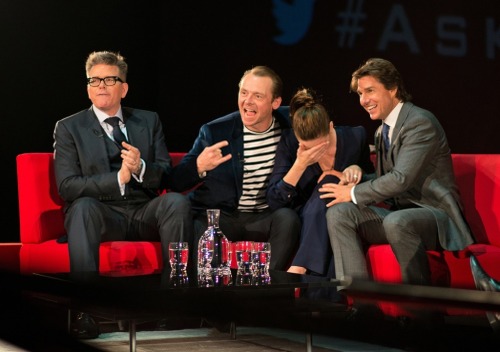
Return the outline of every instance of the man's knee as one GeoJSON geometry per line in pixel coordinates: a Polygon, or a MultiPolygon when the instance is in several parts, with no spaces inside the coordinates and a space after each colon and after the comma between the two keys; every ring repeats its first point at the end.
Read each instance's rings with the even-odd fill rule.
{"type": "Polygon", "coordinates": [[[326,216],[328,223],[332,223],[336,222],[349,220],[352,219],[355,214],[358,210],[356,205],[352,203],[340,203],[328,208],[326,216]]]}
{"type": "Polygon", "coordinates": [[[274,211],[272,215],[272,221],[270,237],[275,241],[280,242],[285,249],[286,246],[286,250],[290,251],[295,247],[299,240],[301,229],[301,221],[296,211],[292,209],[288,208],[281,208],[274,211]]]}
{"type": "Polygon", "coordinates": [[[293,225],[300,224],[300,220],[299,216],[295,210],[288,208],[281,208],[274,211],[273,216],[274,219],[280,222],[287,223],[293,225]]]}
{"type": "Polygon", "coordinates": [[[172,211],[185,213],[189,213],[191,208],[190,202],[186,196],[180,193],[173,192],[169,192],[160,196],[160,206],[163,210],[168,211],[172,211]]]}
{"type": "Polygon", "coordinates": [[[68,215],[73,215],[77,214],[84,215],[89,214],[93,211],[97,209],[101,206],[101,204],[97,199],[90,197],[83,197],[77,199],[73,201],[68,211],[68,215]]]}

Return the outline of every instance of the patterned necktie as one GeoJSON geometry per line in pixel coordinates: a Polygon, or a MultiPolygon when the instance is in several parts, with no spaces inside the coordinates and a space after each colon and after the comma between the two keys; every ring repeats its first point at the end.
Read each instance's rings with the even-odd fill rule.
{"type": "Polygon", "coordinates": [[[390,146],[389,136],[389,132],[390,126],[385,123],[383,123],[382,133],[384,149],[384,155],[387,155],[388,150],[390,146]]]}
{"type": "Polygon", "coordinates": [[[113,137],[116,143],[122,148],[122,143],[123,141],[127,142],[127,140],[125,136],[121,130],[119,124],[120,121],[118,117],[114,116],[116,117],[111,117],[104,120],[107,123],[113,127],[113,132],[112,130],[113,137]]]}

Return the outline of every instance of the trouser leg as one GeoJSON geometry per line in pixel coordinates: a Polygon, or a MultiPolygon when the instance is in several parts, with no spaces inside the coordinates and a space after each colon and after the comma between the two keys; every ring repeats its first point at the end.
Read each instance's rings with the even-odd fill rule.
{"type": "Polygon", "coordinates": [[[68,210],[65,216],[65,225],[68,235],[68,245],[70,260],[70,272],[97,272],[99,269],[99,249],[101,241],[117,240],[124,239],[126,235],[126,223],[124,216],[120,212],[112,210],[110,207],[93,198],[88,197],[84,197],[74,201],[68,210]]]}
{"type": "Polygon", "coordinates": [[[431,284],[431,273],[428,258],[426,251],[436,249],[438,241],[436,218],[430,210],[423,208],[412,208],[392,212],[385,217],[383,224],[386,235],[401,268],[402,280],[405,283],[421,285],[427,285],[431,284]]]}
{"type": "Polygon", "coordinates": [[[193,221],[190,203],[186,196],[179,193],[171,192],[153,199],[137,211],[132,220],[137,223],[132,229],[137,230],[140,240],[158,240],[158,236],[162,244],[162,251],[164,264],[169,262],[169,258],[168,243],[182,241],[188,242],[190,251],[194,250],[193,237],[193,221]]]}

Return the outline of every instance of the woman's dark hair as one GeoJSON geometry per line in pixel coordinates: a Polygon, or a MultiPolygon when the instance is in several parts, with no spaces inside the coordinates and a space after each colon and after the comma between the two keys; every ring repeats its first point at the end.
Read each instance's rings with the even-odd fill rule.
{"type": "Polygon", "coordinates": [[[316,97],[316,93],[314,90],[307,88],[300,88],[291,99],[289,106],[292,125],[295,134],[299,139],[306,140],[310,140],[327,135],[329,132],[330,118],[325,108],[322,104],[319,98],[316,97]]]}

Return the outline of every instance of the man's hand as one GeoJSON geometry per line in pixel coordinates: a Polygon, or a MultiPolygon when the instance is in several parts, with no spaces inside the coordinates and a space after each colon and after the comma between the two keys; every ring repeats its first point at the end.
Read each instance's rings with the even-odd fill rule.
{"type": "Polygon", "coordinates": [[[232,155],[230,153],[223,157],[221,148],[229,145],[229,143],[225,140],[207,147],[201,152],[197,159],[197,168],[198,174],[215,169],[219,165],[231,159],[232,155]]]}
{"type": "Polygon", "coordinates": [[[354,186],[354,182],[346,185],[330,183],[325,183],[320,189],[319,187],[319,192],[323,194],[319,195],[321,199],[329,198],[333,198],[333,200],[327,204],[327,207],[331,207],[333,205],[344,202],[352,202],[351,195],[351,190],[354,186]]]}
{"type": "Polygon", "coordinates": [[[124,149],[121,150],[122,165],[119,171],[120,182],[123,184],[127,184],[130,180],[133,173],[139,176],[142,166],[139,149],[125,142],[121,142],[124,149]]]}

